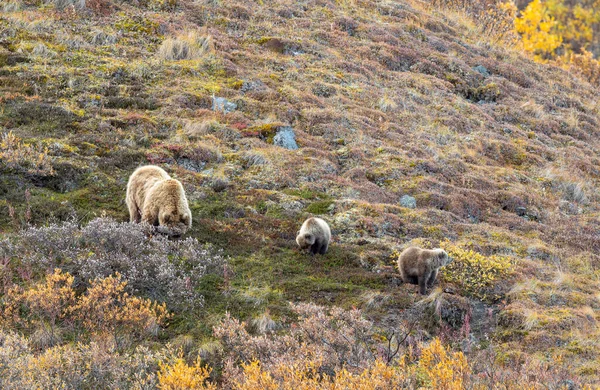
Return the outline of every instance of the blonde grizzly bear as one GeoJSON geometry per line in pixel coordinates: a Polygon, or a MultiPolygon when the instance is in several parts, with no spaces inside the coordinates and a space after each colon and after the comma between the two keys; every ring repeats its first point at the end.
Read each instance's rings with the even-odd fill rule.
{"type": "Polygon", "coordinates": [[[191,228],[192,218],[188,203],[182,184],[177,180],[173,179],[160,167],[150,165],[137,168],[130,177],[127,185],[126,200],[130,215],[130,222],[146,222],[157,227],[157,231],[175,237],[179,237],[191,228]]]}
{"type": "Polygon", "coordinates": [[[331,237],[331,232],[327,223],[322,219],[314,217],[311,217],[304,222],[296,238],[297,243],[301,249],[305,250],[310,248],[310,252],[313,256],[318,253],[325,254],[327,251],[331,237]]]}
{"type": "Polygon", "coordinates": [[[403,282],[415,284],[419,285],[420,294],[425,295],[427,287],[431,287],[435,281],[439,268],[448,264],[454,260],[441,248],[431,250],[423,249],[414,246],[406,249],[400,254],[398,261],[398,266],[403,282]]]}

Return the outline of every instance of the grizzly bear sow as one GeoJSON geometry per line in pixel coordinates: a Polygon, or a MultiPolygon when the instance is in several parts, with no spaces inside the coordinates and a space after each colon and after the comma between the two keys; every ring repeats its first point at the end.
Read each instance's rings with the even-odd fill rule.
{"type": "Polygon", "coordinates": [[[192,217],[182,184],[177,180],[173,179],[160,167],[150,165],[137,168],[130,177],[127,187],[126,200],[130,215],[130,222],[146,222],[157,227],[157,231],[176,237],[182,235],[191,227],[192,217]]]}
{"type": "Polygon", "coordinates": [[[423,249],[414,246],[406,249],[401,253],[398,262],[398,266],[403,282],[407,283],[418,284],[420,292],[423,296],[426,292],[426,287],[431,287],[435,281],[439,268],[448,264],[454,260],[441,248],[431,250],[423,249]]]}

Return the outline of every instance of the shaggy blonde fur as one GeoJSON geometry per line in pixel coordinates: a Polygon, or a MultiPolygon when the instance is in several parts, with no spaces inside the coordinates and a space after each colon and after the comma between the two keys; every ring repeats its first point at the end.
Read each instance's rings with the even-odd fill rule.
{"type": "Polygon", "coordinates": [[[331,232],[329,226],[323,219],[312,217],[304,222],[296,238],[297,243],[301,249],[306,249],[310,248],[310,251],[313,255],[318,253],[322,254],[326,254],[331,238],[331,232]]]}
{"type": "Polygon", "coordinates": [[[423,249],[414,246],[406,249],[401,253],[398,262],[398,266],[402,280],[406,283],[419,284],[420,293],[424,295],[427,287],[431,287],[435,281],[439,268],[450,263],[452,260],[444,250],[439,248],[431,250],[423,249]]]}
{"type": "Polygon", "coordinates": [[[173,179],[160,167],[150,165],[137,168],[130,177],[127,187],[126,200],[130,215],[130,222],[145,222],[158,227],[157,231],[174,236],[179,236],[185,233],[191,227],[192,218],[183,186],[178,180],[173,179]]]}

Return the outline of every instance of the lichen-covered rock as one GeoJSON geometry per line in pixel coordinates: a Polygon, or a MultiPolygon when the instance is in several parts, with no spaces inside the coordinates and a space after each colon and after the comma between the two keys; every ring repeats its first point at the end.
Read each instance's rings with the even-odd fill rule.
{"type": "Polygon", "coordinates": [[[481,65],[477,65],[472,69],[479,73],[485,77],[489,77],[491,75],[487,68],[481,65]]]}
{"type": "Polygon", "coordinates": [[[287,149],[294,150],[298,149],[298,146],[296,142],[294,130],[288,126],[279,128],[273,139],[273,144],[287,149]]]}
{"type": "Polygon", "coordinates": [[[231,102],[225,98],[221,97],[213,97],[213,104],[212,109],[215,111],[221,111],[224,113],[229,113],[235,111],[237,108],[237,104],[231,102]]]}
{"type": "Polygon", "coordinates": [[[400,205],[403,207],[409,208],[413,209],[416,208],[416,200],[414,197],[407,195],[403,195],[400,199],[400,205]]]}

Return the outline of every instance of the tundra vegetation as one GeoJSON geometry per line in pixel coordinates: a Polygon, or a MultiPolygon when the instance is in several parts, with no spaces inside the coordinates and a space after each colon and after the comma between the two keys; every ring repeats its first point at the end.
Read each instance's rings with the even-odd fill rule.
{"type": "Polygon", "coordinates": [[[6,0],[0,6],[0,383],[2,389],[62,388],[73,389],[383,389],[406,388],[459,389],[570,389],[600,386],[599,97],[598,1],[570,1],[374,0],[6,0]],[[129,223],[124,197],[127,180],[137,166],[157,164],[184,185],[195,223],[181,240],[155,235],[149,225],[129,223]],[[429,296],[419,296],[415,285],[401,284],[395,265],[399,252],[411,245],[445,249],[455,260],[442,270],[429,296]],[[328,221],[334,237],[326,255],[313,257],[300,252],[294,239],[301,223],[312,215],[328,221]]]}

